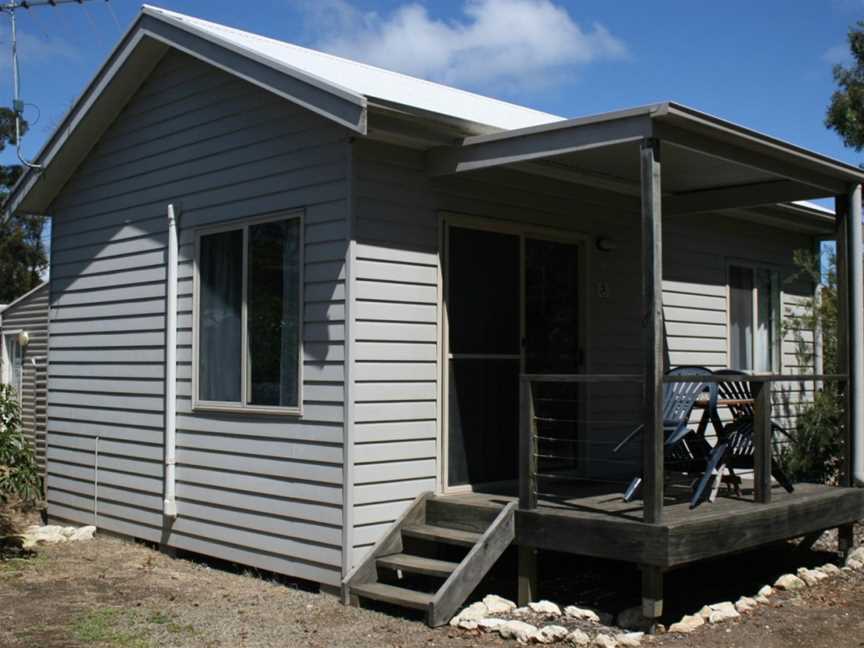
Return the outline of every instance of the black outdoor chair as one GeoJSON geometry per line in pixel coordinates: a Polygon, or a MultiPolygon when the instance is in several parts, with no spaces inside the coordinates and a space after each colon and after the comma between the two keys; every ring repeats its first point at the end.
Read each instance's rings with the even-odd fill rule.
{"type": "MultiPolygon", "coordinates": [[[[724,427],[722,433],[708,459],[706,468],[691,498],[690,507],[694,508],[699,505],[712,478],[716,474],[715,493],[726,467],[734,479],[734,469],[754,469],[754,442],[753,444],[754,421],[753,395],[750,382],[742,379],[743,372],[731,370],[721,370],[715,374],[729,376],[730,380],[719,383],[718,391],[722,400],[738,401],[728,406],[733,416],[733,421],[724,427]]],[[[794,486],[779,466],[772,463],[772,476],[789,493],[794,492],[794,486]]],[[[772,440],[779,435],[791,438],[784,428],[771,420],[771,430],[772,440]]]]}
{"type": "MultiPolygon", "coordinates": [[[[703,436],[709,420],[718,431],[719,421],[716,414],[717,385],[712,383],[696,381],[665,383],[664,388],[664,400],[663,423],[665,439],[664,465],[673,470],[690,473],[704,471],[712,449],[703,436]],[[706,410],[696,431],[690,428],[690,417],[698,399],[707,393],[706,410]]],[[[714,373],[705,367],[683,366],[665,372],[671,376],[693,375],[698,376],[710,376],[714,373]]],[[[624,501],[631,502],[642,482],[642,476],[634,478],[625,490],[624,501]]],[[[613,454],[618,452],[644,431],[644,425],[640,425],[613,449],[613,454]]]]}

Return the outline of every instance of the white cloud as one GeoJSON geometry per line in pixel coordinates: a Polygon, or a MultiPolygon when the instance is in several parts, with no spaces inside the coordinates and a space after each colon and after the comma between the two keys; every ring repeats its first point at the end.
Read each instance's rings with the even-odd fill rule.
{"type": "Polygon", "coordinates": [[[603,26],[596,23],[586,28],[577,23],[566,9],[549,0],[465,0],[460,16],[452,21],[433,18],[424,6],[416,3],[404,4],[385,16],[376,12],[361,12],[344,0],[313,0],[301,3],[313,47],[342,56],[447,84],[512,92],[557,83],[573,75],[579,67],[599,60],[619,60],[627,57],[627,46],[603,26]]]}

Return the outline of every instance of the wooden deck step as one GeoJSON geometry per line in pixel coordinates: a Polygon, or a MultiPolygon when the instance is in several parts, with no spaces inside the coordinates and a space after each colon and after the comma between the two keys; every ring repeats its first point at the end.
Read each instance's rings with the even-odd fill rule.
{"type": "Polygon", "coordinates": [[[367,598],[387,603],[420,610],[426,610],[433,599],[434,595],[376,582],[364,583],[366,584],[354,585],[351,589],[352,593],[360,597],[367,598]]]}
{"type": "Polygon", "coordinates": [[[473,532],[465,531],[432,525],[422,524],[417,525],[411,525],[403,527],[402,532],[404,536],[419,539],[454,545],[470,547],[477,543],[481,539],[481,534],[473,532]]]}
{"type": "Polygon", "coordinates": [[[401,553],[378,558],[377,561],[378,566],[394,570],[400,570],[412,573],[427,575],[438,577],[446,578],[458,567],[458,563],[401,553]]]}

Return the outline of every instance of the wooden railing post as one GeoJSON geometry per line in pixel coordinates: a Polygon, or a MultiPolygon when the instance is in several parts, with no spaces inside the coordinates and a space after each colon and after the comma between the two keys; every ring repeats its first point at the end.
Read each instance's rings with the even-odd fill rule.
{"type": "Polygon", "coordinates": [[[537,504],[537,456],[536,421],[534,408],[533,387],[531,380],[523,376],[520,383],[520,509],[535,509],[537,504]]]}
{"type": "Polygon", "coordinates": [[[663,516],[664,488],[664,453],[665,439],[663,425],[663,364],[664,355],[663,332],[662,267],[662,195],[660,148],[660,140],[649,138],[642,141],[640,153],[641,165],[642,276],[643,306],[643,356],[645,400],[645,424],[643,436],[643,481],[642,486],[643,518],[646,523],[661,523],[663,516]]]}
{"type": "MultiPolygon", "coordinates": [[[[848,374],[850,370],[848,359],[848,319],[849,315],[848,296],[848,253],[847,236],[848,198],[844,195],[835,198],[836,267],[837,301],[838,314],[837,323],[837,370],[842,374],[848,374]]],[[[843,401],[843,452],[840,473],[840,486],[852,486],[851,466],[852,464],[851,429],[852,431],[849,382],[847,378],[838,383],[837,388],[841,393],[843,401]]]]}
{"type": "Polygon", "coordinates": [[[769,379],[764,382],[757,382],[753,384],[752,389],[754,400],[753,442],[754,446],[754,500],[759,503],[769,503],[771,498],[772,459],[771,412],[771,402],[772,384],[769,379]]]}

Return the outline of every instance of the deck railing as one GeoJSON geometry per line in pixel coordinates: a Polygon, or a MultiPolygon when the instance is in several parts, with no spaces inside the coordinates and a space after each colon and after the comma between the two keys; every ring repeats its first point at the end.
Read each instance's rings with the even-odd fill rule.
{"type": "MultiPolygon", "coordinates": [[[[845,393],[847,381],[846,374],[742,374],[733,376],[719,375],[664,375],[663,383],[699,382],[703,383],[750,382],[753,401],[753,500],[758,503],[768,503],[771,499],[772,462],[772,395],[774,383],[812,383],[833,382],[845,393]]],[[[550,451],[540,451],[540,442],[543,438],[539,432],[538,421],[549,420],[536,414],[536,385],[553,383],[577,385],[594,385],[606,383],[636,383],[644,386],[644,376],[640,374],[522,374],[520,389],[520,508],[533,509],[538,506],[538,495],[548,495],[553,486],[539,488],[539,481],[554,482],[559,476],[539,469],[538,458],[550,458],[550,451]]],[[[651,482],[662,491],[664,486],[663,456],[658,462],[643,462],[643,482],[651,482]]],[[[652,431],[647,423],[642,435],[655,434],[663,435],[662,412],[655,416],[647,410],[646,399],[642,396],[643,421],[659,421],[659,426],[652,431]]],[[[846,433],[843,472],[848,474],[850,441],[846,433]]],[[[653,511],[644,518],[658,522],[662,517],[662,511],[653,511]]],[[[638,417],[631,422],[634,429],[640,423],[638,417]]],[[[848,422],[844,426],[844,433],[850,429],[848,422]]],[[[566,474],[560,478],[566,481],[566,474]]]]}

